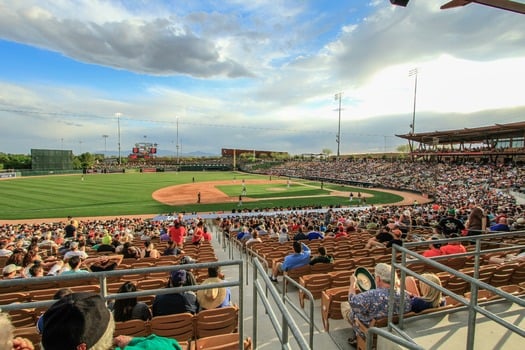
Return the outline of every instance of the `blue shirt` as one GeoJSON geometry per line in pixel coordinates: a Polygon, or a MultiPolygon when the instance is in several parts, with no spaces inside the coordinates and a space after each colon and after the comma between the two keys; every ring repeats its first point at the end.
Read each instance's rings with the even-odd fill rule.
{"type": "Polygon", "coordinates": [[[312,231],[307,234],[309,240],[322,239],[324,239],[324,237],[321,233],[314,231],[312,231]]]}
{"type": "Polygon", "coordinates": [[[294,268],[304,266],[310,263],[310,256],[311,252],[309,247],[303,243],[301,243],[303,251],[299,253],[294,253],[286,256],[283,263],[282,263],[281,267],[283,271],[287,271],[294,268]]]}

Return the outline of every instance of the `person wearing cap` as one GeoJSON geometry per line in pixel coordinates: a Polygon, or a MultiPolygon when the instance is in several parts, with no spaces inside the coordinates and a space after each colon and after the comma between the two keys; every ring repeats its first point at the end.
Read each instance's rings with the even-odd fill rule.
{"type": "MultiPolygon", "coordinates": [[[[211,309],[224,307],[231,306],[231,293],[230,288],[222,287],[220,288],[213,288],[201,290],[197,290],[197,299],[201,309],[211,309]]],[[[208,267],[208,278],[204,280],[201,284],[202,285],[221,283],[223,282],[222,275],[218,266],[213,267],[208,267]]]]}
{"type": "MultiPolygon", "coordinates": [[[[158,295],[155,298],[153,302],[152,309],[153,317],[158,316],[176,314],[188,312],[195,315],[199,310],[199,305],[195,293],[191,291],[186,291],[184,292],[176,292],[168,294],[158,295]]],[[[173,288],[185,286],[187,279],[187,271],[182,269],[180,270],[171,271],[167,288],[173,288]]]]}
{"type": "Polygon", "coordinates": [[[466,228],[462,222],[456,218],[456,213],[455,209],[451,208],[447,210],[447,215],[441,219],[438,223],[437,227],[445,237],[449,237],[452,233],[459,233],[466,228]]]}
{"type": "Polygon", "coordinates": [[[423,256],[428,258],[437,256],[441,256],[443,254],[440,248],[441,248],[441,244],[439,243],[433,243],[433,241],[438,240],[441,238],[437,235],[433,235],[430,240],[429,243],[429,249],[425,250],[422,254],[423,256]]]}
{"type": "Polygon", "coordinates": [[[71,257],[76,256],[77,256],[82,260],[84,260],[88,258],[88,254],[82,249],[86,246],[83,243],[82,248],[79,242],[74,241],[70,243],[70,250],[64,254],[64,260],[68,261],[71,257]]]}
{"type": "Polygon", "coordinates": [[[3,269],[3,273],[2,275],[3,279],[9,279],[22,278],[16,273],[22,269],[22,267],[14,264],[7,264],[3,269]]]}
{"type": "Polygon", "coordinates": [[[55,303],[44,313],[42,331],[41,348],[51,350],[84,350],[95,349],[99,350],[122,349],[130,350],[141,349],[170,349],[181,350],[181,347],[175,339],[151,335],[147,337],[134,337],[119,335],[114,338],[115,322],[111,313],[107,307],[104,299],[98,293],[74,293],[64,296],[55,303]]]}
{"type": "MultiPolygon", "coordinates": [[[[352,327],[352,333],[348,340],[349,344],[355,346],[356,344],[356,335],[360,331],[355,319],[357,319],[367,327],[373,319],[385,318],[388,314],[388,307],[390,296],[391,272],[392,274],[391,265],[383,263],[378,263],[375,267],[374,276],[376,288],[356,294],[357,288],[356,283],[358,282],[354,274],[350,278],[350,284],[348,292],[348,302],[341,302],[341,311],[344,318],[349,322],[352,327]]],[[[402,297],[397,288],[394,295],[394,314],[404,313],[410,311],[410,296],[405,292],[402,297]],[[404,308],[400,311],[400,306],[401,298],[404,298],[404,308]]]]}

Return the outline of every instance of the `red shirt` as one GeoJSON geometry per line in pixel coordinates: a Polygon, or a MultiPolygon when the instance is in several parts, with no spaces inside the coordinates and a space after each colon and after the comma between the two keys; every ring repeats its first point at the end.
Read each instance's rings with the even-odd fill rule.
{"type": "Polygon", "coordinates": [[[422,253],[423,256],[426,257],[431,257],[440,256],[443,254],[441,250],[436,248],[430,248],[422,253]]]}
{"type": "Polygon", "coordinates": [[[464,253],[466,252],[466,248],[463,245],[459,244],[449,244],[442,246],[440,249],[443,255],[455,254],[464,253]]]}
{"type": "Polygon", "coordinates": [[[184,241],[184,238],[186,234],[186,228],[182,226],[178,227],[178,228],[173,226],[172,228],[171,226],[168,232],[171,240],[177,244],[178,245],[182,245],[184,241]]]}

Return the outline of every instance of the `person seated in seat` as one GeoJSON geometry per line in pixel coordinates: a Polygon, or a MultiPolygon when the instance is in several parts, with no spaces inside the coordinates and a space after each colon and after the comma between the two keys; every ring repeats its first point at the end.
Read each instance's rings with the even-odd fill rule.
{"type": "MultiPolygon", "coordinates": [[[[391,281],[391,268],[390,264],[380,263],[375,266],[375,282],[376,288],[357,294],[357,280],[354,274],[350,278],[350,284],[348,292],[348,302],[341,302],[341,312],[344,318],[349,322],[352,327],[352,331],[348,340],[349,344],[355,346],[357,342],[356,334],[365,335],[360,333],[359,328],[356,322],[357,319],[367,327],[373,319],[385,318],[388,314],[388,306],[390,298],[390,284],[397,281],[391,281]]],[[[407,292],[401,295],[400,290],[396,290],[394,297],[394,314],[404,313],[410,311],[410,298],[407,292]],[[400,304],[401,298],[404,298],[404,309],[400,311],[400,304]]]]}
{"type": "Polygon", "coordinates": [[[441,244],[439,243],[433,243],[432,241],[438,240],[440,239],[437,235],[433,235],[430,240],[429,243],[429,249],[423,251],[422,255],[425,257],[431,257],[440,256],[443,254],[440,248],[441,248],[441,244]]]}
{"type": "MultiPolygon", "coordinates": [[[[115,300],[109,308],[113,311],[114,321],[119,322],[127,321],[133,319],[139,319],[145,321],[150,320],[152,316],[151,312],[148,306],[143,302],[138,302],[137,297],[132,297],[124,299],[119,299],[115,300]]],[[[137,292],[137,287],[133,282],[127,281],[120,287],[117,293],[122,293],[137,292]]]]}
{"type": "Polygon", "coordinates": [[[333,263],[334,259],[332,255],[327,255],[326,248],[322,246],[318,246],[318,251],[319,255],[311,259],[309,263],[310,265],[314,265],[320,263],[333,263]]]}
{"type": "Polygon", "coordinates": [[[293,241],[293,253],[286,256],[283,262],[276,262],[272,268],[272,274],[269,279],[273,282],[277,282],[277,276],[280,272],[284,272],[289,270],[295,268],[301,267],[309,264],[310,260],[311,252],[310,248],[305,244],[298,241],[293,241]]]}
{"type": "Polygon", "coordinates": [[[152,258],[157,259],[161,256],[160,255],[158,251],[150,240],[145,240],[144,242],[144,246],[140,251],[140,257],[143,258],[152,258]]]}
{"type": "Polygon", "coordinates": [[[73,293],[63,297],[50,307],[43,315],[42,349],[64,350],[69,349],[99,350],[122,349],[130,350],[143,349],[168,349],[181,350],[182,348],[175,339],[151,335],[147,337],[133,337],[120,335],[114,338],[115,322],[112,314],[107,307],[104,299],[97,293],[73,293]]]}
{"type": "MultiPolygon", "coordinates": [[[[420,296],[412,296],[410,303],[411,311],[418,313],[427,309],[440,307],[441,306],[445,306],[446,302],[442,295],[441,291],[420,280],[419,283],[419,292],[420,296]]],[[[428,273],[424,273],[422,277],[440,286],[442,285],[440,280],[438,276],[434,274],[428,273]]]]}
{"type": "Polygon", "coordinates": [[[502,264],[506,263],[519,262],[525,262],[525,249],[523,249],[518,253],[512,253],[508,254],[503,257],[498,257],[494,256],[489,258],[489,262],[492,263],[502,264]]]}
{"type": "Polygon", "coordinates": [[[35,348],[32,342],[25,338],[19,337],[15,337],[13,333],[15,328],[12,324],[8,313],[0,312],[0,349],[5,350],[34,350],[35,348]]]}
{"type": "MultiPolygon", "coordinates": [[[[195,315],[199,310],[199,306],[195,292],[189,291],[184,292],[179,292],[160,295],[156,296],[153,302],[152,309],[153,317],[158,316],[176,314],[188,312],[195,315]]],[[[176,270],[171,272],[167,288],[183,287],[187,281],[187,274],[186,270],[176,270]]]]}
{"type": "Polygon", "coordinates": [[[60,272],[60,275],[75,274],[86,274],[90,273],[89,271],[81,269],[81,260],[79,256],[72,256],[67,262],[67,264],[64,269],[60,272]]]}
{"type": "MultiPolygon", "coordinates": [[[[213,288],[201,290],[197,290],[197,299],[202,310],[203,309],[211,309],[231,306],[231,292],[230,288],[224,287],[219,288],[213,288]]],[[[220,272],[220,268],[218,266],[208,267],[208,278],[204,280],[201,284],[202,285],[220,283],[222,283],[224,279],[224,275],[220,272]]]]}
{"type": "MultiPolygon", "coordinates": [[[[462,245],[461,241],[452,241],[454,242],[450,242],[440,248],[443,255],[455,254],[464,253],[466,252],[466,248],[462,245]]],[[[458,238],[459,236],[458,234],[454,233],[450,235],[450,238],[458,238]]]]}

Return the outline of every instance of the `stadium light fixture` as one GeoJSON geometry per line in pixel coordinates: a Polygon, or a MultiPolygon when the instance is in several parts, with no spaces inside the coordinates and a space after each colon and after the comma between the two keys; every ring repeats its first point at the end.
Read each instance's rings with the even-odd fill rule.
{"type": "Polygon", "coordinates": [[[104,138],[104,157],[107,157],[107,138],[110,136],[105,134],[101,136],[104,138]]]}

